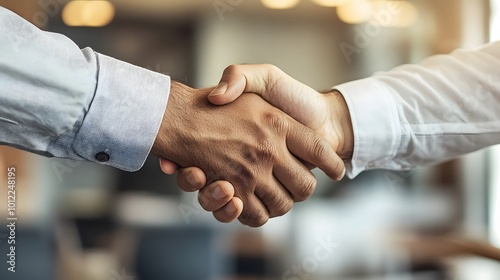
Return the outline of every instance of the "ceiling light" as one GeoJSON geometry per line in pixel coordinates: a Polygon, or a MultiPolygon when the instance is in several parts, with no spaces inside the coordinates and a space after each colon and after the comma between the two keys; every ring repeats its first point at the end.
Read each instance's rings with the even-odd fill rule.
{"type": "Polygon", "coordinates": [[[69,26],[80,26],[99,27],[108,25],[113,19],[115,15],[115,8],[110,2],[106,1],[70,1],[64,8],[62,13],[62,17],[65,24],[69,26]]]}
{"type": "Polygon", "coordinates": [[[299,2],[301,0],[261,0],[262,4],[266,7],[272,9],[287,9],[295,7],[299,2]]]}
{"type": "Polygon", "coordinates": [[[341,20],[347,23],[353,24],[357,24],[365,22],[371,19],[372,15],[372,3],[367,0],[349,0],[340,5],[337,9],[337,14],[341,20]]]}
{"type": "Polygon", "coordinates": [[[321,6],[330,7],[336,7],[342,4],[348,0],[311,0],[315,3],[321,6]]]}

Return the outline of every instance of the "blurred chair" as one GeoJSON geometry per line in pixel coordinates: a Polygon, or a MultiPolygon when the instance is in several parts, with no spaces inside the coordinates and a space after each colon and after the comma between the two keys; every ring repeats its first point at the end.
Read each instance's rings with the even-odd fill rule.
{"type": "Polygon", "coordinates": [[[225,270],[223,256],[217,244],[217,235],[215,231],[208,227],[199,226],[199,227],[146,228],[141,230],[139,237],[136,264],[137,277],[141,280],[161,280],[170,279],[181,280],[220,279],[225,270]]]}

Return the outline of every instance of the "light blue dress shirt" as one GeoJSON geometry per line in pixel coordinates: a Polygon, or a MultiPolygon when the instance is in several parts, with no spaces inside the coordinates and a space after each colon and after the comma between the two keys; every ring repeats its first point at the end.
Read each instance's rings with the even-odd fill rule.
{"type": "Polygon", "coordinates": [[[160,126],[165,111],[170,89],[170,78],[166,76],[96,53],[90,48],[81,49],[73,42],[63,35],[41,31],[33,25],[7,9],[0,7],[0,144],[16,147],[40,155],[90,161],[112,166],[127,171],[135,171],[141,168],[151,149],[160,126]]]}

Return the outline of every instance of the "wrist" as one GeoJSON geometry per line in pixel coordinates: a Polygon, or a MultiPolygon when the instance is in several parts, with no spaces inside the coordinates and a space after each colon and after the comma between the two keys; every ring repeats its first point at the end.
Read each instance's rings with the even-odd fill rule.
{"type": "Polygon", "coordinates": [[[211,106],[207,100],[207,96],[214,88],[200,89],[195,89],[178,82],[171,82],[171,90],[168,102],[159,131],[154,142],[152,150],[152,154],[165,159],[172,161],[181,166],[185,166],[186,159],[184,150],[193,144],[187,140],[199,137],[198,130],[199,116],[203,113],[211,106]]]}
{"type": "Polygon", "coordinates": [[[188,94],[189,87],[177,82],[173,81],[172,80],[169,98],[163,117],[161,125],[152,148],[152,154],[162,158],[171,159],[174,153],[172,149],[176,146],[175,141],[173,136],[177,134],[179,126],[182,122],[182,113],[187,106],[187,102],[185,98],[188,94]]]}
{"type": "Polygon", "coordinates": [[[350,114],[349,109],[345,100],[340,92],[336,91],[332,91],[329,95],[331,96],[331,116],[334,127],[338,132],[339,141],[339,145],[337,150],[337,154],[344,160],[348,160],[352,159],[353,152],[354,146],[354,136],[350,114]]]}

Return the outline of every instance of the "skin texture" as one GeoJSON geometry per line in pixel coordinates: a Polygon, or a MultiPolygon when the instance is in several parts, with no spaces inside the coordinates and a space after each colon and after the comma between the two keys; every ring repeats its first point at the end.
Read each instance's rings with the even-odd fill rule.
{"type": "MultiPolygon", "coordinates": [[[[225,105],[234,101],[243,93],[251,92],[259,95],[267,101],[303,124],[314,130],[324,138],[335,151],[345,159],[351,159],[353,150],[354,139],[351,121],[347,105],[340,93],[334,91],[327,93],[320,93],[309,87],[295,80],[273,65],[233,65],[226,69],[219,84],[208,97],[209,102],[218,105],[225,105]]],[[[199,191],[199,200],[204,209],[212,212],[219,221],[230,222],[236,219],[241,211],[244,204],[236,197],[230,197],[232,185],[228,182],[221,181],[206,185],[207,179],[202,169],[195,167],[179,169],[178,178],[179,184],[184,190],[199,191]],[[212,195],[218,188],[220,192],[228,193],[226,197],[219,199],[214,199],[212,195]]],[[[163,159],[159,161],[161,169],[168,174],[173,174],[179,167],[173,162],[163,159]]]]}
{"type": "Polygon", "coordinates": [[[198,189],[195,185],[208,183],[199,198],[201,205],[209,211],[213,211],[216,218],[223,221],[229,217],[214,212],[225,207],[224,213],[235,215],[241,212],[239,218],[242,223],[253,227],[265,224],[269,218],[280,216],[288,212],[295,201],[304,201],[315,191],[316,179],[302,162],[319,167],[333,178],[338,179],[343,175],[344,167],[343,162],[336,154],[330,145],[318,134],[271,105],[255,94],[247,94],[226,106],[217,106],[210,104],[207,98],[212,89],[196,90],[174,82],[165,116],[153,148],[154,154],[184,167],[194,166],[200,171],[181,170],[178,177],[178,183],[183,189],[192,191],[198,189]],[[203,179],[197,176],[202,169],[203,179]]]}

